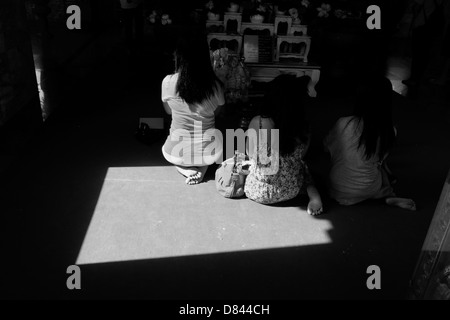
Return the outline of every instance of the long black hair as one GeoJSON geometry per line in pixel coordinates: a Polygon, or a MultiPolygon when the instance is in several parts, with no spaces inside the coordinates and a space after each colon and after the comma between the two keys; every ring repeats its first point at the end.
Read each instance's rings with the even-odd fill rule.
{"type": "Polygon", "coordinates": [[[215,90],[220,83],[213,70],[211,63],[208,44],[206,40],[206,36],[202,33],[198,34],[189,33],[180,37],[175,52],[175,68],[179,75],[176,87],[176,90],[182,99],[189,104],[200,103],[209,97],[213,95],[215,90]]]}
{"type": "Polygon", "coordinates": [[[364,148],[364,153],[367,160],[376,154],[382,161],[393,145],[395,138],[395,134],[392,116],[392,85],[389,79],[379,76],[364,81],[357,91],[355,108],[354,109],[354,118],[358,123],[357,128],[363,127],[361,133],[358,143],[358,148],[364,148]]]}
{"type": "Polygon", "coordinates": [[[293,152],[298,144],[298,140],[303,143],[307,143],[309,138],[309,126],[305,118],[305,114],[303,106],[304,101],[307,95],[307,85],[310,79],[306,76],[298,78],[294,75],[286,75],[279,76],[269,83],[269,87],[264,99],[261,112],[262,116],[268,117],[272,118],[275,124],[275,128],[279,129],[279,150],[281,155],[285,155],[293,152]]]}

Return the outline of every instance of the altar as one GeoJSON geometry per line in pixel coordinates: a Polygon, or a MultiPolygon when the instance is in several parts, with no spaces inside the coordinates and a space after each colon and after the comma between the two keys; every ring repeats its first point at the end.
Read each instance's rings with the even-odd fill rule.
{"type": "Polygon", "coordinates": [[[272,19],[265,23],[263,19],[255,20],[255,16],[251,16],[250,21],[245,21],[241,12],[228,12],[223,13],[223,20],[206,21],[207,39],[211,52],[224,48],[231,54],[240,57],[250,74],[251,84],[249,91],[250,97],[261,96],[265,93],[259,89],[263,87],[256,84],[268,82],[283,74],[289,74],[297,77],[308,76],[310,80],[308,86],[308,93],[310,97],[317,97],[316,86],[320,78],[321,66],[308,60],[312,40],[308,33],[307,25],[301,25],[290,16],[283,14],[278,14],[272,19]]]}

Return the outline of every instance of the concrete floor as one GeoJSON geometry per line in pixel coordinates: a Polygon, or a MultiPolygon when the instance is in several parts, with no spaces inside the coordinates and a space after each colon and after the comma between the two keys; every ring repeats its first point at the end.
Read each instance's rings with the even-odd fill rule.
{"type": "Polygon", "coordinates": [[[148,146],[136,141],[133,135],[140,117],[162,116],[159,100],[160,81],[167,71],[161,65],[162,56],[151,49],[146,58],[127,58],[124,49],[117,45],[104,61],[97,63],[86,81],[66,92],[62,105],[47,121],[44,129],[32,139],[0,178],[2,267],[2,298],[60,298],[241,299],[402,299],[406,297],[409,283],[450,164],[450,133],[448,101],[439,88],[425,87],[414,97],[403,88],[398,89],[399,81],[407,71],[404,59],[392,57],[389,77],[396,83],[395,118],[400,137],[389,163],[399,180],[396,190],[398,194],[414,198],[419,208],[415,213],[369,201],[352,207],[343,207],[327,198],[323,187],[328,163],[319,143],[335,120],[351,111],[350,97],[323,94],[308,103],[307,112],[313,128],[313,139],[308,161],[324,197],[326,214],[316,217],[308,216],[304,210],[305,202],[299,199],[277,206],[262,206],[247,200],[226,200],[214,191],[213,170],[208,173],[209,181],[197,186],[185,186],[182,178],[164,160],[160,151],[162,140],[148,146]],[[70,291],[66,288],[67,266],[79,263],[82,273],[82,291],[70,291]],[[373,291],[366,289],[367,269],[371,264],[380,266],[382,274],[382,290],[373,291]]]}

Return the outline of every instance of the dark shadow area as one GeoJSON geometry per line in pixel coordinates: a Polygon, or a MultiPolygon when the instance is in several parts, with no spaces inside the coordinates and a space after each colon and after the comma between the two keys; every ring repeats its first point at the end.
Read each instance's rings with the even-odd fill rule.
{"type": "Polygon", "coordinates": [[[288,27],[288,22],[279,22],[278,24],[277,31],[277,35],[285,36],[287,35],[288,27]]]}
{"type": "MultiPolygon", "coordinates": [[[[387,263],[380,264],[381,269],[387,271],[383,274],[384,280],[384,290],[376,291],[368,290],[366,286],[366,269],[362,265],[370,265],[374,259],[367,253],[360,253],[357,259],[353,259],[348,251],[341,254],[343,248],[335,243],[327,245],[308,246],[192,256],[86,265],[80,265],[83,278],[83,288],[79,291],[68,291],[65,287],[65,274],[53,274],[51,278],[45,279],[44,285],[54,284],[48,292],[51,296],[55,295],[60,298],[83,299],[255,299],[284,299],[288,300],[303,299],[392,299],[404,297],[404,281],[409,277],[407,269],[402,277],[391,273],[392,264],[387,263]]],[[[351,246],[348,250],[359,250],[351,246]]]]}
{"type": "Polygon", "coordinates": [[[227,21],[226,32],[229,34],[235,34],[239,33],[238,30],[238,21],[234,19],[230,19],[227,21]]]}
{"type": "MultiPolygon", "coordinates": [[[[24,140],[8,168],[0,173],[1,231],[1,241],[6,263],[2,265],[1,298],[49,297],[58,298],[49,294],[53,290],[51,281],[46,284],[34,277],[45,279],[66,271],[64,266],[74,264],[96,206],[108,167],[167,165],[160,152],[160,146],[148,146],[137,141],[134,136],[140,117],[155,117],[163,115],[160,99],[152,93],[159,92],[162,78],[171,71],[171,62],[159,51],[147,50],[146,55],[134,56],[127,55],[122,39],[120,26],[98,31],[92,40],[82,40],[80,51],[73,55],[68,52],[61,52],[59,56],[69,53],[72,59],[68,59],[53,73],[54,77],[50,79],[54,85],[49,88],[49,94],[58,94],[58,103],[42,127],[24,140]],[[81,64],[85,70],[79,73],[81,64]]],[[[54,34],[52,46],[64,46],[65,42],[54,34]]],[[[36,54],[48,54],[37,47],[36,54]]]]}

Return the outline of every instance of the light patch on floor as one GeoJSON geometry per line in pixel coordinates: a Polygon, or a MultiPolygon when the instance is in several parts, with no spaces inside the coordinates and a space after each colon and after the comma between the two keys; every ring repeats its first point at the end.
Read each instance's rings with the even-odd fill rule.
{"type": "Polygon", "coordinates": [[[409,67],[410,63],[406,59],[398,57],[392,57],[388,59],[387,66],[386,77],[392,82],[393,90],[399,94],[406,96],[408,93],[408,87],[401,82],[404,80],[409,79],[410,75],[409,67]]]}
{"type": "Polygon", "coordinates": [[[213,180],[194,186],[186,185],[182,176],[171,166],[155,167],[109,168],[103,186],[98,202],[76,263],[86,264],[217,253],[298,246],[329,243],[328,230],[332,229],[328,220],[320,220],[310,216],[298,207],[273,207],[261,205],[247,199],[235,200],[227,199],[218,194],[213,180]]]}

